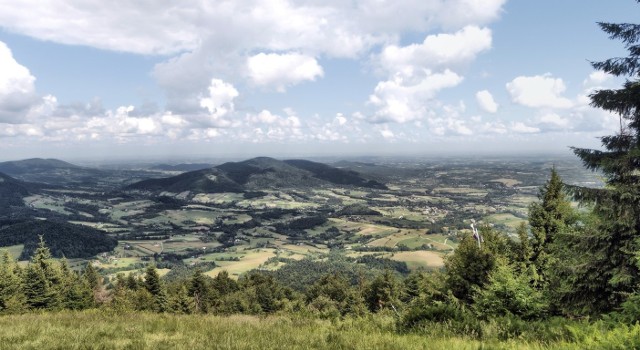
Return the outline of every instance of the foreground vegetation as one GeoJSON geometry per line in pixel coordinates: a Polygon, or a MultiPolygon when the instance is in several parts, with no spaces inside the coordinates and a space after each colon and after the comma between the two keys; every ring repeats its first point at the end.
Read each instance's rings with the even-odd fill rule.
{"type": "Polygon", "coordinates": [[[331,321],[289,316],[258,317],[254,316],[164,315],[149,313],[116,313],[93,310],[80,312],[40,313],[6,316],[0,318],[0,349],[276,349],[588,349],[631,349],[640,347],[640,325],[609,327],[603,322],[592,324],[566,321],[552,326],[534,324],[521,327],[522,335],[517,339],[504,340],[503,332],[509,331],[510,324],[488,323],[483,326],[485,335],[479,338],[455,335],[443,324],[427,329],[406,333],[398,333],[394,317],[388,315],[331,321]]]}

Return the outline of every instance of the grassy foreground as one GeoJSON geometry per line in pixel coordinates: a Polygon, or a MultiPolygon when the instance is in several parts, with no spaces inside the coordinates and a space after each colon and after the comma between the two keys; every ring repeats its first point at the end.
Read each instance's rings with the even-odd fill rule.
{"type": "Polygon", "coordinates": [[[0,349],[448,349],[578,349],[591,348],[614,349],[635,348],[640,341],[640,326],[625,327],[583,337],[577,342],[558,342],[545,344],[518,340],[481,342],[476,340],[453,337],[428,336],[417,334],[399,334],[393,331],[393,319],[381,317],[370,319],[338,321],[334,322],[311,319],[294,319],[286,317],[271,317],[235,316],[225,317],[202,315],[162,315],[147,313],[133,313],[115,314],[92,309],[92,311],[12,315],[0,317],[0,349]]]}

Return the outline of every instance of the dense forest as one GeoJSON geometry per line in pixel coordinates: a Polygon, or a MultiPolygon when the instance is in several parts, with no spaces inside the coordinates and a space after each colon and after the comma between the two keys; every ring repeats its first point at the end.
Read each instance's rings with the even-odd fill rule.
{"type": "Polygon", "coordinates": [[[0,246],[25,245],[19,260],[27,260],[32,256],[36,249],[41,237],[46,241],[53,257],[58,258],[90,258],[101,252],[109,252],[117,246],[117,240],[107,235],[102,231],[87,227],[61,222],[46,220],[6,221],[0,221],[0,246]]]}

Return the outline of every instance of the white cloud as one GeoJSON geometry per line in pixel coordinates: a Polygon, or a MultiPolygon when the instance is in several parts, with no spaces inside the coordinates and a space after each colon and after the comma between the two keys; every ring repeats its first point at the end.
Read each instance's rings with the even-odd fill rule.
{"type": "Polygon", "coordinates": [[[233,85],[227,83],[220,79],[212,79],[209,88],[209,96],[200,98],[200,106],[207,109],[210,115],[210,121],[218,126],[228,126],[228,121],[221,119],[234,111],[234,99],[240,95],[233,85]]]}
{"type": "Polygon", "coordinates": [[[582,84],[586,87],[596,87],[600,86],[606,82],[611,80],[614,76],[613,76],[602,71],[593,71],[589,76],[582,84]]]}
{"type": "MultiPolygon", "coordinates": [[[[467,26],[454,33],[445,33],[426,36],[422,43],[403,46],[391,45],[386,46],[380,55],[375,57],[376,65],[380,71],[388,76],[387,80],[378,83],[368,102],[377,109],[368,120],[375,123],[387,122],[404,123],[434,117],[433,109],[441,104],[435,99],[437,93],[443,89],[455,87],[462,82],[463,77],[456,72],[457,68],[474,60],[478,54],[491,48],[492,37],[490,29],[473,26],[467,26]]],[[[451,129],[449,126],[440,125],[431,129],[444,132],[451,129]]],[[[459,128],[464,133],[468,132],[462,128],[459,128]]]]}
{"type": "Polygon", "coordinates": [[[522,76],[518,77],[505,85],[511,96],[513,102],[529,107],[538,108],[544,107],[553,108],[570,108],[573,104],[570,100],[562,96],[566,89],[566,86],[561,78],[555,78],[548,73],[543,75],[529,76],[522,76]]]}
{"type": "Polygon", "coordinates": [[[449,88],[457,85],[464,79],[452,71],[447,70],[442,73],[435,73],[425,70],[407,75],[403,74],[397,74],[390,80],[379,82],[376,87],[373,94],[369,98],[369,103],[378,109],[370,121],[375,123],[388,122],[404,123],[417,120],[425,117],[427,113],[426,105],[429,100],[433,99],[436,93],[445,88],[449,88]]]}
{"type": "MultiPolygon", "coordinates": [[[[155,58],[163,61],[155,66],[153,76],[166,94],[166,111],[150,111],[125,105],[119,108],[107,109],[92,103],[85,106],[60,105],[52,95],[43,99],[35,94],[34,79],[27,69],[12,69],[10,73],[20,75],[25,85],[11,84],[11,90],[23,85],[34,100],[24,104],[25,122],[3,130],[15,136],[31,135],[52,140],[115,140],[119,142],[142,140],[153,142],[165,139],[250,141],[263,142],[296,140],[347,141],[385,138],[402,140],[413,129],[428,127],[448,135],[468,135],[475,131],[472,124],[464,120],[460,111],[450,113],[436,98],[440,91],[459,85],[463,80],[463,69],[481,53],[491,48],[491,31],[483,26],[497,19],[506,0],[373,0],[353,1],[281,0],[267,1],[255,0],[213,1],[185,0],[179,4],[139,2],[116,3],[93,0],[25,0],[17,2],[0,1],[0,27],[47,41],[149,55],[164,55],[155,58]],[[238,100],[240,95],[245,96],[244,88],[265,87],[283,91],[297,84],[318,80],[325,75],[321,63],[335,58],[356,60],[371,59],[381,77],[370,97],[366,113],[355,112],[321,117],[299,116],[292,110],[272,113],[262,105],[245,107],[238,100]],[[414,44],[401,46],[407,34],[435,33],[414,44]],[[398,122],[393,128],[367,124],[364,119],[375,123],[398,122]]],[[[0,72],[9,65],[0,60],[0,72]]]]}
{"type": "Polygon", "coordinates": [[[495,101],[491,93],[487,90],[483,90],[476,93],[476,100],[481,109],[486,112],[491,113],[496,113],[498,109],[498,105],[495,101]]]}
{"type": "Polygon", "coordinates": [[[442,67],[451,67],[458,64],[470,62],[481,52],[490,49],[492,41],[491,31],[486,28],[481,28],[474,26],[468,26],[453,34],[439,34],[427,36],[421,44],[413,44],[401,47],[394,45],[386,46],[380,56],[379,63],[383,69],[389,72],[393,72],[411,70],[415,70],[419,68],[425,68],[434,69],[442,67]]]}
{"type": "MultiPolygon", "coordinates": [[[[150,55],[164,55],[169,57],[155,67],[153,75],[166,92],[169,109],[177,113],[189,113],[199,109],[199,96],[207,87],[212,77],[218,77],[237,86],[242,86],[241,77],[251,79],[259,86],[275,84],[281,90],[302,81],[314,80],[322,76],[319,58],[341,58],[358,59],[368,57],[381,47],[397,44],[404,34],[445,31],[455,33],[429,36],[415,51],[428,53],[430,60],[462,59],[490,43],[490,32],[480,27],[497,19],[506,0],[373,0],[351,1],[283,0],[265,1],[257,0],[213,1],[185,0],[178,3],[137,1],[127,2],[55,0],[0,1],[0,26],[13,32],[53,42],[150,55]],[[255,66],[247,75],[247,61],[251,58],[266,59],[255,55],[260,52],[272,60],[268,66],[255,66]],[[286,60],[295,58],[293,52],[306,60],[294,67],[293,71],[280,69],[286,60]]],[[[413,49],[394,46],[405,56],[410,56],[413,49]]],[[[419,60],[419,54],[397,59],[419,60]]]]}
{"type": "Polygon", "coordinates": [[[384,128],[379,130],[380,135],[385,139],[390,140],[395,138],[395,134],[387,127],[384,128]]]}
{"type": "Polygon", "coordinates": [[[17,123],[23,121],[32,107],[40,101],[36,94],[34,85],[35,79],[28,69],[20,64],[15,60],[11,51],[4,42],[0,42],[0,122],[17,123]]]}
{"type": "Polygon", "coordinates": [[[219,47],[265,48],[271,50],[286,50],[297,48],[322,51],[340,57],[353,57],[355,53],[379,43],[398,33],[412,31],[421,31],[441,27],[454,30],[469,25],[481,25],[497,19],[506,0],[404,0],[388,1],[370,0],[354,2],[341,1],[247,0],[204,2],[196,0],[184,0],[179,4],[168,2],[134,2],[118,3],[90,0],[79,2],[71,0],[23,0],[18,3],[7,1],[0,3],[0,22],[4,27],[16,32],[45,40],[68,44],[86,45],[103,49],[148,54],[168,54],[194,50],[206,41],[215,41],[219,47]]]}
{"type": "Polygon", "coordinates": [[[547,113],[539,117],[539,122],[548,126],[552,128],[561,129],[566,128],[570,126],[570,121],[566,118],[564,118],[559,115],[555,113],[547,113]]]}
{"type": "Polygon", "coordinates": [[[511,124],[510,129],[513,132],[520,133],[524,134],[537,133],[541,131],[539,128],[535,127],[529,126],[521,122],[515,122],[511,124]]]}
{"type": "Polygon", "coordinates": [[[262,53],[249,57],[247,60],[248,75],[254,84],[261,86],[273,86],[279,91],[284,93],[286,86],[298,84],[303,81],[315,81],[317,77],[322,77],[324,73],[322,68],[318,63],[315,58],[297,53],[278,54],[272,53],[269,54],[262,53]]]}

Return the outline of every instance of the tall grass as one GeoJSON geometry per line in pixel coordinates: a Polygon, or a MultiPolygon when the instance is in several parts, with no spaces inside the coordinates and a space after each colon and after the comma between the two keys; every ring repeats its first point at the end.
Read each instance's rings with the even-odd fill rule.
{"type": "Polygon", "coordinates": [[[544,349],[548,348],[577,349],[627,349],[640,347],[640,326],[621,326],[610,329],[588,324],[578,325],[568,331],[569,336],[554,342],[519,339],[501,340],[497,337],[485,340],[458,337],[447,333],[445,327],[439,329],[435,325],[430,331],[401,334],[395,330],[394,318],[377,315],[365,318],[331,321],[291,316],[274,317],[233,316],[225,317],[205,315],[172,315],[145,313],[126,313],[120,314],[98,310],[80,312],[40,313],[0,316],[0,349],[330,349],[544,349]]]}

